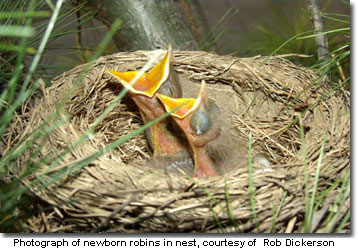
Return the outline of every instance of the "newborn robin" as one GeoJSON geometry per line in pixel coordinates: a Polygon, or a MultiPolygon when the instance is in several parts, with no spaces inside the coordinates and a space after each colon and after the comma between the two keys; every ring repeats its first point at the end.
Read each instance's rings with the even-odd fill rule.
{"type": "MultiPolygon", "coordinates": [[[[163,106],[158,100],[156,96],[157,92],[173,98],[177,98],[182,96],[182,92],[177,75],[173,68],[173,54],[171,45],[169,45],[168,50],[163,60],[159,63],[148,73],[144,73],[140,76],[139,80],[132,85],[128,83],[139,73],[135,71],[123,72],[119,72],[111,70],[105,71],[110,74],[129,90],[130,95],[138,107],[142,118],[145,123],[149,122],[165,113],[165,110],[163,106]]],[[[188,147],[181,137],[175,134],[175,130],[169,131],[167,127],[170,127],[171,118],[168,117],[150,127],[150,128],[146,133],[149,143],[153,150],[153,157],[156,158],[164,157],[179,154],[188,155],[188,147]]]]}
{"type": "Polygon", "coordinates": [[[219,118],[220,112],[218,107],[212,100],[208,99],[208,93],[205,82],[203,81],[197,98],[174,98],[158,93],[157,96],[164,105],[167,112],[173,111],[176,107],[180,106],[176,111],[170,114],[185,134],[188,141],[189,142],[195,165],[195,169],[194,176],[198,177],[211,176],[217,175],[217,171],[215,165],[209,155],[207,144],[216,138],[220,133],[219,118]]]}

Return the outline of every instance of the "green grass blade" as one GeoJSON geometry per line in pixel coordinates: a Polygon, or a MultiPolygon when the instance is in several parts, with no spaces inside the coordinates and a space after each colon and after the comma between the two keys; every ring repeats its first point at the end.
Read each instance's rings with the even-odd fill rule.
{"type": "MultiPolygon", "coordinates": [[[[299,120],[300,130],[301,142],[301,146],[302,156],[304,168],[304,175],[305,195],[305,213],[306,217],[305,217],[306,219],[309,213],[309,191],[308,176],[308,172],[307,157],[306,153],[305,136],[304,131],[302,118],[300,114],[299,114],[298,118],[299,120]]],[[[304,225],[303,231],[307,233],[310,230],[306,222],[304,225]]]]}
{"type": "Polygon", "coordinates": [[[5,12],[1,13],[0,11],[0,19],[15,18],[20,18],[37,17],[47,17],[51,16],[51,12],[47,11],[28,11],[24,12],[5,12]]]}
{"type": "Polygon", "coordinates": [[[214,218],[214,219],[218,226],[221,231],[223,232],[223,227],[220,220],[218,216],[211,205],[210,204],[209,200],[210,201],[209,199],[207,202],[209,206],[209,208],[214,218]]]}
{"type": "Polygon", "coordinates": [[[321,15],[328,16],[342,17],[346,18],[350,18],[350,15],[337,13],[328,13],[322,12],[321,15]]]}
{"type": "Polygon", "coordinates": [[[249,190],[250,200],[252,211],[254,221],[256,225],[256,228],[258,228],[258,222],[256,212],[256,208],[254,196],[253,185],[252,166],[252,136],[250,133],[249,140],[249,178],[249,190]]]}
{"type": "MultiPolygon", "coordinates": [[[[206,188],[202,186],[196,181],[193,178],[193,177],[187,174],[185,174],[186,178],[190,180],[192,182],[205,193],[208,197],[208,204],[210,205],[209,201],[211,200],[217,205],[218,205],[222,212],[225,213],[225,209],[224,208],[221,204],[206,188]]],[[[210,211],[211,211],[216,222],[221,230],[223,229],[220,221],[219,218],[216,213],[212,208],[212,206],[210,206],[210,211]]],[[[175,112],[174,109],[173,112],[175,112]]]]}
{"type": "Polygon", "coordinates": [[[315,178],[314,187],[313,187],[311,199],[308,211],[308,213],[305,218],[305,233],[311,233],[311,224],[314,211],[316,195],[318,184],[321,166],[322,163],[325,146],[326,140],[326,136],[324,136],[323,142],[321,148],[319,157],[318,162],[315,178]]]}
{"type": "Polygon", "coordinates": [[[211,32],[202,38],[199,42],[199,46],[204,50],[209,50],[214,46],[215,46],[220,39],[226,34],[227,34],[228,30],[226,29],[225,28],[232,18],[236,15],[238,11],[231,7],[219,20],[211,29],[211,32]]]}
{"type": "Polygon", "coordinates": [[[60,11],[62,5],[64,0],[57,0],[56,5],[51,17],[47,26],[47,28],[42,39],[36,54],[30,66],[29,71],[24,82],[22,87],[21,92],[24,92],[28,85],[36,69],[49,38],[52,31],[54,27],[60,11]]]}
{"type": "MultiPolygon", "coordinates": [[[[2,45],[0,42],[0,50],[5,51],[11,51],[18,52],[22,50],[22,47],[18,45],[10,44],[6,44],[2,43],[2,45]]],[[[29,47],[25,49],[25,52],[30,54],[34,54],[36,53],[36,49],[32,47],[29,47]]]]}
{"type": "Polygon", "coordinates": [[[263,62],[258,65],[261,66],[267,62],[270,58],[271,57],[274,55],[285,46],[289,43],[295,39],[299,39],[297,38],[305,34],[311,33],[314,31],[306,31],[301,33],[300,33],[294,36],[293,36],[287,40],[274,50],[263,62]]]}
{"type": "Polygon", "coordinates": [[[45,0],[47,4],[52,11],[54,11],[55,7],[51,0],[45,0]]]}
{"type": "MultiPolygon", "coordinates": [[[[74,166],[69,169],[65,169],[61,171],[56,172],[49,181],[44,182],[44,185],[40,187],[40,189],[44,188],[54,183],[55,183],[61,179],[66,175],[67,176],[79,170],[87,165],[94,160],[103,155],[113,150],[119,146],[133,137],[143,132],[150,127],[155,124],[169,116],[174,112],[178,110],[185,103],[175,108],[170,112],[168,112],[149,122],[137,129],[118,139],[86,157],[80,161],[74,166]]],[[[53,170],[50,168],[37,177],[41,178],[44,174],[45,176],[53,170]]]]}
{"type": "Polygon", "coordinates": [[[326,197],[333,190],[341,183],[342,183],[342,179],[340,178],[334,181],[332,185],[330,185],[327,189],[322,192],[316,197],[316,202],[315,200],[316,205],[315,210],[317,210],[320,204],[322,204],[323,201],[326,197]]]}
{"type": "Polygon", "coordinates": [[[39,86],[39,84],[40,83],[36,82],[35,83],[31,88],[27,90],[18,98],[16,100],[13,105],[9,106],[8,107],[4,114],[2,114],[0,124],[0,136],[3,135],[3,134],[6,130],[10,121],[12,120],[13,116],[14,113],[17,107],[20,106],[23,101],[24,100],[28,98],[39,86]]]}
{"type": "Polygon", "coordinates": [[[336,229],[335,231],[336,233],[340,233],[348,220],[350,219],[350,210],[348,210],[344,217],[339,225],[336,229]]]}
{"type": "MultiPolygon", "coordinates": [[[[96,53],[92,56],[92,60],[101,55],[101,49],[105,48],[113,35],[116,31],[120,24],[118,19],[112,26],[112,27],[98,47],[96,53]]],[[[36,179],[29,184],[29,186],[23,186],[13,191],[17,193],[12,196],[18,197],[24,193],[29,187],[33,187],[40,183],[46,183],[50,180],[51,181],[52,176],[43,176],[36,179]]],[[[18,151],[14,152],[17,156],[27,150],[25,149],[30,147],[35,140],[47,135],[44,135],[41,131],[33,136],[37,137],[27,144],[16,148],[18,151]]],[[[36,166],[31,168],[27,171],[26,175],[33,173],[41,164],[41,160],[36,166]]],[[[9,154],[7,161],[13,159],[14,151],[13,150],[13,155],[9,154]]],[[[16,200],[12,200],[12,201],[8,203],[12,206],[16,204],[16,200]]],[[[24,98],[20,98],[15,101],[20,102],[28,97],[28,95],[24,98]]],[[[28,90],[24,93],[32,93],[33,89],[32,90],[28,90]]],[[[0,162],[4,165],[4,158],[2,158],[0,162]]],[[[53,128],[57,128],[59,126],[55,124],[53,128]]],[[[47,122],[43,123],[46,129],[47,122]]],[[[65,172],[62,176],[70,174],[65,172]]],[[[25,177],[21,175],[20,180],[25,177]]],[[[31,87],[36,88],[36,84],[31,87]]],[[[8,118],[11,119],[11,114],[8,118]]],[[[46,187],[44,184],[42,188],[46,187]]],[[[12,106],[16,106],[17,102],[16,104],[12,106]]],[[[1,198],[4,199],[4,197],[1,198]]],[[[91,65],[93,64],[88,64],[91,65]]]]}
{"type": "MultiPolygon", "coordinates": [[[[348,15],[342,14],[328,13],[320,12],[319,15],[325,18],[339,23],[343,23],[350,24],[350,21],[348,20],[344,20],[334,17],[342,17],[348,19],[351,17],[348,15]]],[[[312,15],[312,11],[308,10],[304,10],[304,12],[308,13],[311,17],[312,15]]]]}
{"type": "MultiPolygon", "coordinates": [[[[111,28],[101,43],[100,42],[99,48],[93,56],[92,61],[101,54],[101,52],[106,46],[106,42],[107,44],[110,40],[112,36],[118,28],[120,24],[120,20],[116,20],[118,21],[114,22],[111,28]]],[[[62,154],[58,155],[57,154],[55,158],[57,158],[54,162],[53,166],[56,166],[56,162],[58,164],[64,156],[66,154],[71,152],[71,147],[62,154]]],[[[68,96],[66,96],[62,102],[62,105],[61,102],[58,106],[58,110],[61,110],[63,105],[67,99],[71,92],[72,91],[68,91],[68,96]]],[[[81,137],[76,144],[76,146],[80,145],[84,140],[90,138],[86,135],[82,137],[81,137]]],[[[101,121],[99,117],[96,121],[97,124],[101,121]]],[[[38,181],[31,184],[35,185],[40,182],[38,181]]],[[[94,126],[93,125],[90,131],[94,129],[96,127],[94,126]]],[[[111,107],[107,107],[107,111],[108,110],[110,110],[108,108],[113,108],[112,104],[111,107]]],[[[88,70],[91,65],[92,64],[88,64],[88,70]]],[[[104,115],[102,114],[101,118],[103,119],[104,115]]],[[[125,92],[124,90],[122,96],[126,93],[125,92]]],[[[61,117],[61,114],[56,116],[61,117]]],[[[35,134],[35,138],[38,139],[38,136],[37,138],[35,134]]],[[[109,113],[105,111],[104,113],[109,113]]],[[[59,125],[55,127],[56,129],[59,125]]],[[[50,167],[49,171],[52,169],[50,167]]],[[[72,87],[75,88],[75,85],[72,87]]],[[[56,120],[55,123],[57,122],[56,120]]],[[[41,129],[40,132],[41,134],[41,129]]]]}
{"type": "MultiPolygon", "coordinates": [[[[276,209],[273,210],[275,210],[273,214],[274,214],[273,217],[273,221],[270,227],[269,232],[271,233],[275,233],[275,230],[276,220],[282,208],[284,202],[286,198],[288,192],[286,191],[285,191],[282,197],[278,207],[276,211],[276,209]]],[[[275,205],[274,208],[276,207],[275,205]]]]}
{"type": "Polygon", "coordinates": [[[3,121],[2,122],[0,129],[0,136],[3,134],[11,120],[13,113],[22,103],[29,95],[26,95],[27,89],[33,75],[36,69],[41,57],[47,43],[52,30],[53,30],[56,21],[63,2],[63,0],[58,0],[56,4],[56,7],[49,21],[47,28],[43,37],[40,44],[36,54],[32,62],[28,72],[24,81],[22,84],[18,99],[16,101],[6,112],[5,120],[3,121]]]}
{"type": "MultiPolygon", "coordinates": [[[[1,105],[3,101],[7,98],[6,102],[12,106],[15,95],[15,92],[18,87],[18,83],[24,67],[24,60],[26,53],[31,52],[31,48],[28,44],[29,39],[26,37],[22,37],[18,46],[18,52],[16,58],[16,62],[15,71],[12,78],[10,80],[6,89],[5,94],[6,94],[6,98],[4,98],[5,96],[1,96],[0,113],[2,112],[3,106],[1,105]]],[[[33,12],[35,9],[35,1],[33,0],[29,4],[27,12],[33,12]]],[[[26,19],[25,24],[26,27],[31,27],[33,20],[34,19],[30,17],[26,19]]],[[[33,49],[34,53],[36,53],[36,49],[33,49]]],[[[13,41],[16,42],[17,44],[17,41],[13,41]]]]}
{"type": "MultiPolygon", "coordinates": [[[[350,79],[350,77],[349,77],[344,81],[343,81],[339,84],[332,87],[329,91],[319,98],[316,102],[312,104],[308,107],[302,112],[302,115],[304,115],[311,110],[316,105],[322,102],[327,99],[330,95],[336,91],[340,90],[350,79]]],[[[287,125],[279,130],[273,135],[278,136],[288,129],[293,125],[296,124],[299,119],[297,116],[296,118],[287,125]]],[[[293,101],[286,105],[286,106],[283,110],[285,110],[290,107],[291,103],[292,105],[296,99],[298,99],[299,96],[303,94],[305,90],[312,87],[314,83],[323,78],[323,76],[322,76],[319,78],[311,84],[308,85],[304,90],[300,92],[297,98],[296,96],[293,100],[293,101]]],[[[283,111],[281,111],[279,114],[279,115],[283,113],[283,111]]]]}
{"type": "Polygon", "coordinates": [[[0,36],[11,37],[32,37],[35,33],[34,29],[31,27],[24,26],[8,25],[0,25],[0,36]]]}
{"type": "Polygon", "coordinates": [[[31,133],[16,145],[13,146],[9,152],[8,152],[1,158],[0,163],[0,170],[1,170],[7,166],[9,166],[11,161],[13,161],[17,159],[25,152],[36,142],[43,137],[45,137],[69,120],[69,116],[60,118],[57,118],[62,116],[58,114],[53,114],[51,118],[47,119],[52,121],[55,117],[57,119],[51,124],[47,121],[43,123],[31,133]]]}
{"type": "Polygon", "coordinates": [[[346,31],[350,31],[350,28],[340,28],[338,29],[330,30],[322,32],[314,33],[316,34],[306,36],[298,37],[297,39],[299,40],[304,39],[311,38],[325,34],[337,33],[339,32],[346,31]]]}
{"type": "Polygon", "coordinates": [[[234,227],[237,227],[237,223],[234,218],[232,209],[230,199],[227,183],[226,179],[224,180],[225,190],[225,196],[227,208],[229,220],[230,220],[234,227]]]}
{"type": "Polygon", "coordinates": [[[326,223],[325,231],[326,233],[330,233],[332,232],[337,221],[337,218],[346,200],[350,193],[350,184],[349,186],[350,178],[350,173],[348,173],[344,179],[340,188],[339,193],[336,198],[334,203],[333,204],[333,208],[330,212],[325,221],[326,223]],[[334,208],[338,208],[337,211],[334,211],[334,208]]]}
{"type": "MultiPolygon", "coordinates": [[[[15,161],[35,143],[39,139],[49,134],[68,120],[65,118],[62,120],[57,120],[53,125],[49,126],[45,124],[39,128],[40,132],[35,134],[33,138],[27,138],[29,139],[19,146],[15,148],[10,150],[0,161],[0,170],[5,167],[9,168],[11,165],[11,161],[15,161]]],[[[0,210],[1,211],[5,211],[11,209],[16,203],[17,198],[23,194],[29,187],[33,186],[38,183],[35,179],[29,186],[22,186],[5,193],[1,195],[0,200],[2,203],[6,201],[7,205],[3,205],[0,210]]],[[[33,167],[29,167],[25,168],[23,172],[15,181],[16,182],[21,183],[21,180],[30,175],[34,173],[41,165],[34,165],[33,167]]]]}
{"type": "Polygon", "coordinates": [[[322,16],[323,17],[330,20],[342,23],[349,24],[350,24],[350,21],[348,21],[332,17],[328,15],[321,14],[322,16]]]}

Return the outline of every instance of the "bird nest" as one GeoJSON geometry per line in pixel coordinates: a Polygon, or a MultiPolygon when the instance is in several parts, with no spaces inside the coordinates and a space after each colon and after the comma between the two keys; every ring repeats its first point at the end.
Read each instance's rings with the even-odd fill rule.
{"type": "MultiPolygon", "coordinates": [[[[220,162],[225,170],[220,176],[205,178],[193,178],[189,175],[168,173],[165,168],[151,165],[151,154],[143,132],[119,144],[118,139],[126,136],[143,125],[138,109],[128,96],[124,96],[109,112],[105,111],[112,104],[123,88],[104,70],[111,69],[120,71],[139,70],[157,53],[165,54],[165,50],[121,53],[103,57],[90,65],[81,65],[57,77],[49,88],[42,87],[33,104],[27,103],[13,121],[6,136],[7,143],[5,153],[17,143],[31,145],[18,159],[12,173],[22,178],[22,183],[28,187],[34,195],[53,206],[55,212],[47,214],[48,232],[108,231],[127,232],[300,232],[304,224],[306,194],[312,195],[318,165],[320,169],[315,195],[323,198],[313,217],[310,231],[317,232],[324,230],[322,222],[326,215],[337,208],[333,205],[340,192],[339,185],[335,185],[336,180],[344,177],[350,172],[350,136],[349,93],[343,90],[335,91],[330,90],[330,83],[319,78],[313,71],[294,65],[283,56],[243,58],[223,56],[205,52],[174,51],[174,69],[178,73],[184,92],[184,96],[196,97],[202,79],[206,81],[210,96],[221,109],[223,130],[213,148],[220,148],[225,153],[220,162]],[[249,164],[249,155],[265,153],[271,165],[249,164]],[[323,154],[319,154],[324,143],[323,154]]],[[[349,198],[342,210],[342,216],[349,208],[349,198]]],[[[349,221],[343,228],[349,231],[349,221]]]]}

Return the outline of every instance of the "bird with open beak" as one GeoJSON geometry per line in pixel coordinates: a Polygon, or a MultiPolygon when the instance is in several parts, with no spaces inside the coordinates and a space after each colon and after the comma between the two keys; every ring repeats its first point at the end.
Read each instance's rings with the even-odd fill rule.
{"type": "Polygon", "coordinates": [[[173,98],[169,96],[158,93],[157,95],[158,99],[162,102],[167,112],[174,112],[170,114],[185,134],[190,145],[194,161],[195,167],[194,176],[198,177],[213,176],[217,175],[217,171],[214,163],[209,155],[208,148],[208,143],[220,135],[220,128],[219,124],[220,120],[220,111],[216,104],[208,98],[208,91],[206,87],[205,81],[202,81],[200,90],[197,98],[173,98]],[[179,106],[181,106],[175,111],[172,110],[179,106]]]}
{"type": "MultiPolygon", "coordinates": [[[[106,71],[121,83],[124,87],[128,89],[131,97],[134,101],[139,109],[142,118],[145,124],[165,113],[165,110],[163,106],[156,97],[157,93],[160,93],[173,98],[178,98],[182,96],[182,90],[179,84],[179,80],[177,75],[173,68],[173,53],[171,45],[169,45],[168,50],[162,61],[161,61],[148,73],[143,73],[133,85],[129,84],[130,82],[139,72],[133,71],[125,72],[121,72],[110,70],[106,71]]],[[[188,155],[188,145],[181,137],[176,135],[175,130],[171,131],[167,129],[170,127],[171,118],[169,117],[155,124],[146,132],[149,143],[153,150],[153,158],[157,158],[176,155],[177,154],[188,155]]]]}

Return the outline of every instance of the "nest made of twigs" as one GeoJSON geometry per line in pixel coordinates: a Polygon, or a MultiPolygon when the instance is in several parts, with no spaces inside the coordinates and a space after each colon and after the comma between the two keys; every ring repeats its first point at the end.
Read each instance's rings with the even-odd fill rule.
{"type": "MultiPolygon", "coordinates": [[[[119,71],[138,70],[158,51],[139,51],[128,53],[120,53],[98,59],[80,80],[88,65],[82,65],[58,76],[50,87],[42,89],[42,96],[37,96],[34,105],[27,104],[10,125],[5,153],[16,143],[32,141],[32,146],[20,157],[16,166],[10,171],[19,176],[32,167],[37,167],[22,180],[35,195],[54,206],[56,211],[47,219],[54,223],[47,228],[49,232],[86,231],[150,232],[300,232],[305,212],[305,195],[304,162],[307,162],[309,191],[313,186],[321,147],[325,137],[326,141],[317,190],[317,196],[330,187],[335,180],[349,171],[350,147],[350,122],[348,93],[330,91],[314,72],[291,63],[283,57],[270,57],[239,58],[203,52],[175,51],[175,68],[186,89],[198,89],[201,79],[207,82],[211,98],[216,99],[219,107],[229,122],[230,137],[237,138],[244,150],[231,149],[232,155],[240,154],[247,159],[247,150],[251,134],[253,153],[264,152],[272,162],[269,168],[252,170],[253,192],[256,216],[255,221],[249,190],[249,164],[242,164],[218,177],[193,179],[186,176],[171,175],[159,168],[151,168],[149,164],[134,164],[134,162],[146,162],[151,156],[144,133],[140,134],[88,163],[83,161],[86,157],[99,151],[115,140],[138,128],[143,124],[135,104],[126,96],[115,106],[95,128],[89,139],[78,145],[74,144],[113,101],[122,89],[110,76],[104,73],[105,69],[114,69],[119,71]],[[303,159],[299,117],[301,115],[305,134],[305,150],[307,158],[303,159]],[[39,128],[43,136],[34,140],[32,132],[39,128]],[[54,161],[59,154],[68,149],[70,153],[62,155],[59,162],[54,161]],[[54,126],[58,119],[62,118],[62,125],[54,126]],[[29,185],[33,180],[39,180],[36,185],[29,185]],[[64,103],[63,110],[58,108],[60,103],[64,103]]],[[[333,189],[331,195],[323,202],[327,209],[322,213],[321,218],[330,211],[337,189],[333,189]]],[[[311,227],[311,232],[320,232],[320,218],[316,218],[317,223],[311,227]]]]}

